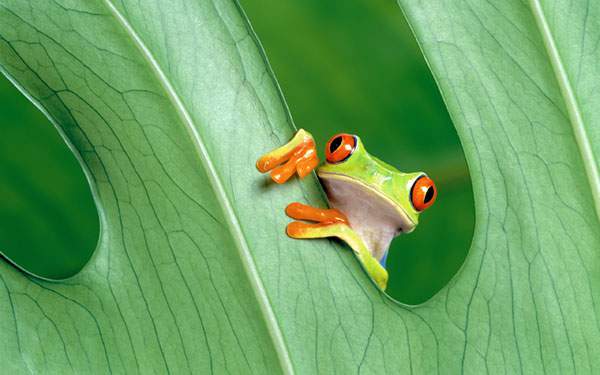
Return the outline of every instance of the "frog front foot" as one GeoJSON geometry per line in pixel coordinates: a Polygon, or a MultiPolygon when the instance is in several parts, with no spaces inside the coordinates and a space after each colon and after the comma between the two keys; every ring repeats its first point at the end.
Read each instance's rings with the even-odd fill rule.
{"type": "Polygon", "coordinates": [[[256,166],[258,170],[262,173],[270,172],[271,178],[277,183],[281,184],[285,182],[296,173],[301,178],[303,178],[316,168],[319,163],[314,140],[311,134],[303,129],[300,129],[288,143],[264,155],[257,161],[256,166]]]}
{"type": "Polygon", "coordinates": [[[338,233],[350,228],[348,220],[343,213],[336,209],[322,209],[313,207],[296,202],[287,205],[285,212],[292,219],[310,221],[314,223],[309,223],[297,221],[291,222],[287,227],[287,233],[290,237],[298,239],[313,238],[321,238],[335,236],[331,233],[338,233]]]}
{"type": "Polygon", "coordinates": [[[363,241],[359,236],[351,227],[348,220],[344,214],[336,209],[322,209],[313,207],[296,202],[287,205],[285,212],[288,216],[297,220],[309,221],[311,223],[295,221],[288,224],[286,232],[291,238],[302,239],[336,237],[347,243],[352,249],[357,257],[361,262],[367,272],[380,288],[384,291],[387,287],[388,275],[386,270],[373,256],[363,241]]]}

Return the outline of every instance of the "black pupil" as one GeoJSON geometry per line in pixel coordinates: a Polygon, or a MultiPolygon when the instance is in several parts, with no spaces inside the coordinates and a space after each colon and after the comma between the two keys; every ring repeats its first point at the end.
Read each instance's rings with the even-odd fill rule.
{"type": "Polygon", "coordinates": [[[334,139],[333,140],[330,145],[330,152],[332,153],[339,148],[342,143],[342,138],[343,137],[339,136],[334,139]]]}
{"type": "Polygon", "coordinates": [[[425,204],[429,202],[433,197],[434,193],[434,189],[431,187],[429,187],[427,191],[425,196],[424,201],[425,204]]]}

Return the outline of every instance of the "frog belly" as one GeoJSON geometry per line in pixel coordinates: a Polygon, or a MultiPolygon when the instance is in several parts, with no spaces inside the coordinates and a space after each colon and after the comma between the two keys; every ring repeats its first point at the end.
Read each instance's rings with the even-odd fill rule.
{"type": "Polygon", "coordinates": [[[403,231],[412,230],[412,224],[405,213],[403,213],[387,199],[373,189],[359,182],[341,176],[333,178],[320,178],[327,194],[330,206],[339,210],[346,215],[353,230],[359,235],[375,258],[383,264],[392,239],[403,231]]]}

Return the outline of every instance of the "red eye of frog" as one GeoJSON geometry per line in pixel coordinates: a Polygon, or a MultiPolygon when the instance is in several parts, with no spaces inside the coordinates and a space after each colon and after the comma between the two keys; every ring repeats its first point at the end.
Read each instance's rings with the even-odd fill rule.
{"type": "Polygon", "coordinates": [[[326,160],[330,163],[339,163],[345,161],[354,151],[356,147],[357,142],[355,136],[348,134],[343,133],[334,136],[329,140],[326,146],[326,160]]]}
{"type": "Polygon", "coordinates": [[[417,211],[422,211],[430,207],[435,202],[437,195],[437,189],[433,181],[429,177],[425,176],[420,176],[415,182],[412,188],[411,193],[411,200],[414,207],[417,211]]]}

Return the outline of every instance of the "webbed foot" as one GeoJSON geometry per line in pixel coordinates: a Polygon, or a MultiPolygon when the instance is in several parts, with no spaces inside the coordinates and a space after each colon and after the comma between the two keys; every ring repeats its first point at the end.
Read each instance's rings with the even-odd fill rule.
{"type": "Polygon", "coordinates": [[[309,174],[319,163],[314,140],[311,134],[301,128],[288,143],[264,155],[257,161],[256,166],[261,173],[265,173],[270,171],[271,178],[277,183],[281,184],[285,182],[296,172],[301,179],[309,174]]]}

